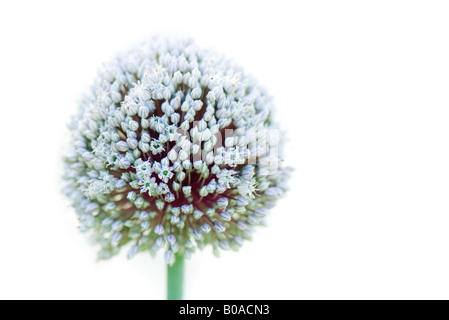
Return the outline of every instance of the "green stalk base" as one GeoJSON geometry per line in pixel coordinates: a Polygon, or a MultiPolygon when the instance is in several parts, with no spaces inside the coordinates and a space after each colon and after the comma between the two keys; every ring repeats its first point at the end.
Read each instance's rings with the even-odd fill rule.
{"type": "Polygon", "coordinates": [[[167,300],[183,300],[183,293],[184,271],[184,256],[176,254],[175,257],[175,261],[172,266],[168,265],[167,268],[167,300]]]}

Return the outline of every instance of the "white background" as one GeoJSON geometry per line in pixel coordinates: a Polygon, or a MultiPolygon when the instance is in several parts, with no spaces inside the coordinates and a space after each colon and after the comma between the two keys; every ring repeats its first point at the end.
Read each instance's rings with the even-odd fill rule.
{"type": "Polygon", "coordinates": [[[228,252],[217,260],[208,249],[194,256],[187,266],[186,299],[449,299],[449,293],[449,122],[449,4],[444,1],[78,1],[56,1],[2,2],[0,9],[1,198],[0,219],[0,299],[165,299],[165,266],[162,258],[141,254],[130,262],[122,255],[106,262],[96,262],[96,251],[78,231],[75,214],[61,194],[61,158],[68,135],[65,125],[76,109],[76,100],[93,80],[98,66],[118,52],[159,33],[191,36],[202,46],[214,48],[235,60],[270,89],[278,108],[277,119],[289,133],[285,160],[295,168],[289,193],[271,213],[268,227],[259,229],[251,243],[247,243],[239,253],[228,252]]]}

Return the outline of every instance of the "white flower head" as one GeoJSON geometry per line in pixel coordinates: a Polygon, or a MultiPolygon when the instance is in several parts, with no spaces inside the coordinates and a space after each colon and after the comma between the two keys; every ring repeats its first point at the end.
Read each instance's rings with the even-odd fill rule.
{"type": "Polygon", "coordinates": [[[134,257],[138,252],[165,250],[164,258],[170,265],[178,254],[191,255],[195,247],[213,246],[215,253],[219,250],[238,249],[273,206],[278,198],[285,193],[289,170],[282,167],[282,135],[273,135],[274,139],[267,133],[277,128],[272,117],[272,100],[263,87],[231,61],[213,52],[199,48],[192,41],[155,38],[122,54],[101,68],[92,88],[80,102],[79,110],[70,127],[72,142],[65,158],[66,166],[64,177],[67,183],[64,191],[70,198],[77,212],[83,231],[91,231],[101,246],[99,257],[105,259],[116,255],[124,245],[130,244],[128,257],[134,257]]]}

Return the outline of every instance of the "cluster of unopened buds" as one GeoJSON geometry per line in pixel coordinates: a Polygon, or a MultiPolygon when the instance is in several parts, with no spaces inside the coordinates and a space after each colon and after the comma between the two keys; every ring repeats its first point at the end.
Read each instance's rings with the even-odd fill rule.
{"type": "Polygon", "coordinates": [[[217,254],[219,250],[238,249],[246,239],[250,238],[253,227],[262,224],[267,212],[287,189],[285,182],[289,169],[282,166],[282,136],[272,118],[272,101],[263,88],[230,61],[210,51],[201,49],[189,40],[154,39],[136,47],[103,66],[93,86],[80,102],[80,107],[70,126],[72,142],[66,155],[65,192],[70,198],[77,211],[83,231],[89,231],[101,247],[99,258],[106,259],[116,254],[124,245],[129,244],[129,258],[139,252],[164,250],[167,263],[172,264],[177,253],[188,257],[196,249],[211,244],[217,254]]]}

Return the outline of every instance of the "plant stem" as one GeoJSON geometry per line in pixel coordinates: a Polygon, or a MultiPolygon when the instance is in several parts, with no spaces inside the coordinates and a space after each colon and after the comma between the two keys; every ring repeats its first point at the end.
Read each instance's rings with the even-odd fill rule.
{"type": "Polygon", "coordinates": [[[184,264],[184,256],[176,254],[175,257],[175,261],[172,266],[168,265],[167,268],[167,300],[182,300],[183,296],[184,264]]]}

